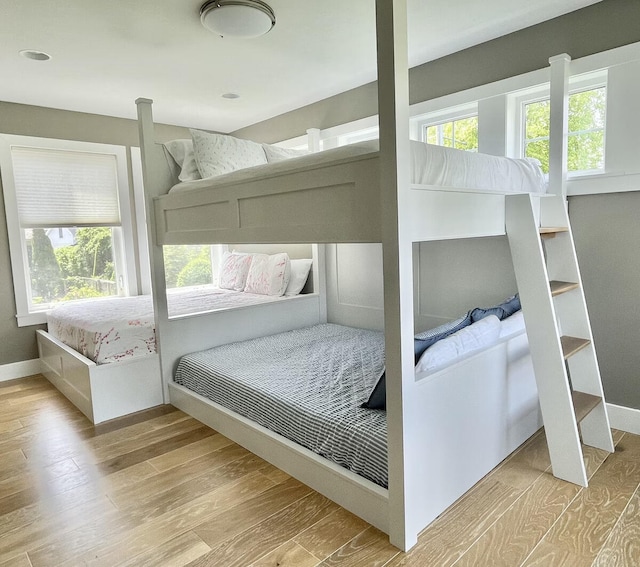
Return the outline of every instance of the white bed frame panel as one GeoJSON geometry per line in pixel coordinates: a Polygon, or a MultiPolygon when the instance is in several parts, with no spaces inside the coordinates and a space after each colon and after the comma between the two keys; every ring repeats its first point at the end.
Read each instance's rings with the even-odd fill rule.
{"type": "MultiPolygon", "coordinates": [[[[427,525],[539,429],[542,425],[535,380],[528,349],[526,334],[522,332],[439,371],[418,377],[418,403],[422,409],[414,426],[419,433],[420,442],[411,456],[411,465],[423,480],[419,491],[411,495],[420,514],[416,521],[423,527],[427,525]]],[[[170,382],[169,389],[171,403],[344,507],[386,533],[390,532],[389,499],[387,490],[340,466],[180,385],[170,382]]]]}
{"type": "Polygon", "coordinates": [[[157,354],[150,354],[142,357],[110,364],[99,365],[78,353],[45,331],[37,330],[37,343],[44,376],[95,424],[159,405],[164,404],[159,358],[157,354]]]}

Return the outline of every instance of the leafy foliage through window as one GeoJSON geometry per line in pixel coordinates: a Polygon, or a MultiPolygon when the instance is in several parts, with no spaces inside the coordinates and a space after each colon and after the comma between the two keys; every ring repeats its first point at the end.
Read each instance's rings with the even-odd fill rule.
{"type": "MultiPolygon", "coordinates": [[[[604,138],[606,103],[606,87],[597,88],[574,93],[569,96],[569,111],[567,159],[569,171],[582,171],[604,169],[604,138]]],[[[524,156],[539,159],[544,172],[548,174],[549,164],[549,141],[550,103],[547,99],[529,103],[524,105],[524,156]]]]}
{"type": "Polygon", "coordinates": [[[478,152],[478,116],[473,116],[425,127],[427,143],[469,151],[478,152]]]}
{"type": "Polygon", "coordinates": [[[210,284],[213,282],[213,276],[211,252],[211,246],[205,245],[168,245],[163,247],[166,287],[171,288],[210,284]]]}
{"type": "Polygon", "coordinates": [[[56,302],[86,298],[117,295],[117,289],[112,248],[112,229],[108,227],[59,228],[45,228],[24,229],[31,286],[31,299],[33,304],[51,304],[56,302]]]}

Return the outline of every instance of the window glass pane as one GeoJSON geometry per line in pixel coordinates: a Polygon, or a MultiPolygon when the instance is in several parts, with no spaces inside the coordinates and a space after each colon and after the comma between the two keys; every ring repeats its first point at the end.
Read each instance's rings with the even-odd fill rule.
{"type": "MultiPolygon", "coordinates": [[[[569,96],[568,137],[567,159],[568,163],[568,171],[585,171],[604,168],[604,132],[606,108],[606,87],[574,93],[569,96]]],[[[549,100],[524,104],[524,156],[539,159],[544,172],[548,174],[549,151],[550,105],[549,100]]]]}
{"type": "Polygon", "coordinates": [[[582,171],[600,169],[604,169],[604,135],[603,131],[593,131],[570,136],[568,142],[568,171],[582,171]]]}
{"type": "Polygon", "coordinates": [[[181,287],[209,284],[213,283],[212,255],[211,246],[207,245],[168,245],[163,247],[163,251],[165,268],[165,277],[167,289],[181,287]]]}
{"type": "Polygon", "coordinates": [[[478,120],[477,116],[465,118],[425,127],[425,139],[427,143],[469,151],[477,151],[478,147],[478,120]]]}
{"type": "Polygon", "coordinates": [[[455,121],[454,124],[453,122],[455,131],[454,142],[454,146],[458,149],[470,151],[477,151],[478,145],[478,120],[476,116],[455,121]]]}
{"type": "Polygon", "coordinates": [[[110,227],[71,228],[66,227],[24,229],[24,237],[27,249],[31,299],[32,306],[37,309],[44,308],[55,302],[86,298],[117,295],[114,265],[112,231],[110,227]]]}
{"type": "Polygon", "coordinates": [[[603,87],[597,89],[575,93],[569,97],[569,132],[575,132],[604,128],[606,105],[606,89],[603,87]]]}
{"type": "Polygon", "coordinates": [[[437,145],[438,143],[438,127],[436,126],[428,126],[426,129],[426,141],[427,143],[437,145]]]}

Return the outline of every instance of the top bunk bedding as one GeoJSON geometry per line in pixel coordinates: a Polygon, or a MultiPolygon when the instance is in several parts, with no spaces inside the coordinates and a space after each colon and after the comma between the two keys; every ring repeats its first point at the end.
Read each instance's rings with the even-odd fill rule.
{"type": "MultiPolygon", "coordinates": [[[[505,193],[518,192],[546,193],[547,183],[537,160],[509,158],[459,150],[410,140],[411,161],[411,180],[412,184],[505,193]]],[[[179,166],[191,159],[198,165],[198,178],[180,182],[169,190],[170,195],[192,190],[208,190],[251,181],[329,166],[360,159],[378,158],[379,152],[377,139],[305,155],[288,154],[287,158],[279,157],[273,161],[268,161],[269,151],[263,163],[247,167],[241,162],[229,165],[223,156],[218,158],[210,153],[203,156],[204,149],[199,150],[197,142],[200,138],[195,138],[195,158],[188,157],[189,146],[186,142],[185,156],[180,161],[179,166]],[[213,171],[226,171],[220,175],[203,177],[213,171]],[[217,167],[218,163],[222,163],[223,167],[217,167]]],[[[258,146],[252,142],[241,140],[242,144],[247,143],[258,146]]],[[[192,176],[180,176],[187,179],[192,176]]]]}

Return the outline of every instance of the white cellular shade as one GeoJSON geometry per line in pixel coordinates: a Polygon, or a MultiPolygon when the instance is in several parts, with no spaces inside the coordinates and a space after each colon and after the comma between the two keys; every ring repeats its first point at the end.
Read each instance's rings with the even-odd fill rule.
{"type": "Polygon", "coordinates": [[[117,168],[116,155],[77,151],[11,146],[11,153],[20,225],[24,228],[45,228],[57,226],[119,226],[121,222],[118,199],[117,168]]]}

